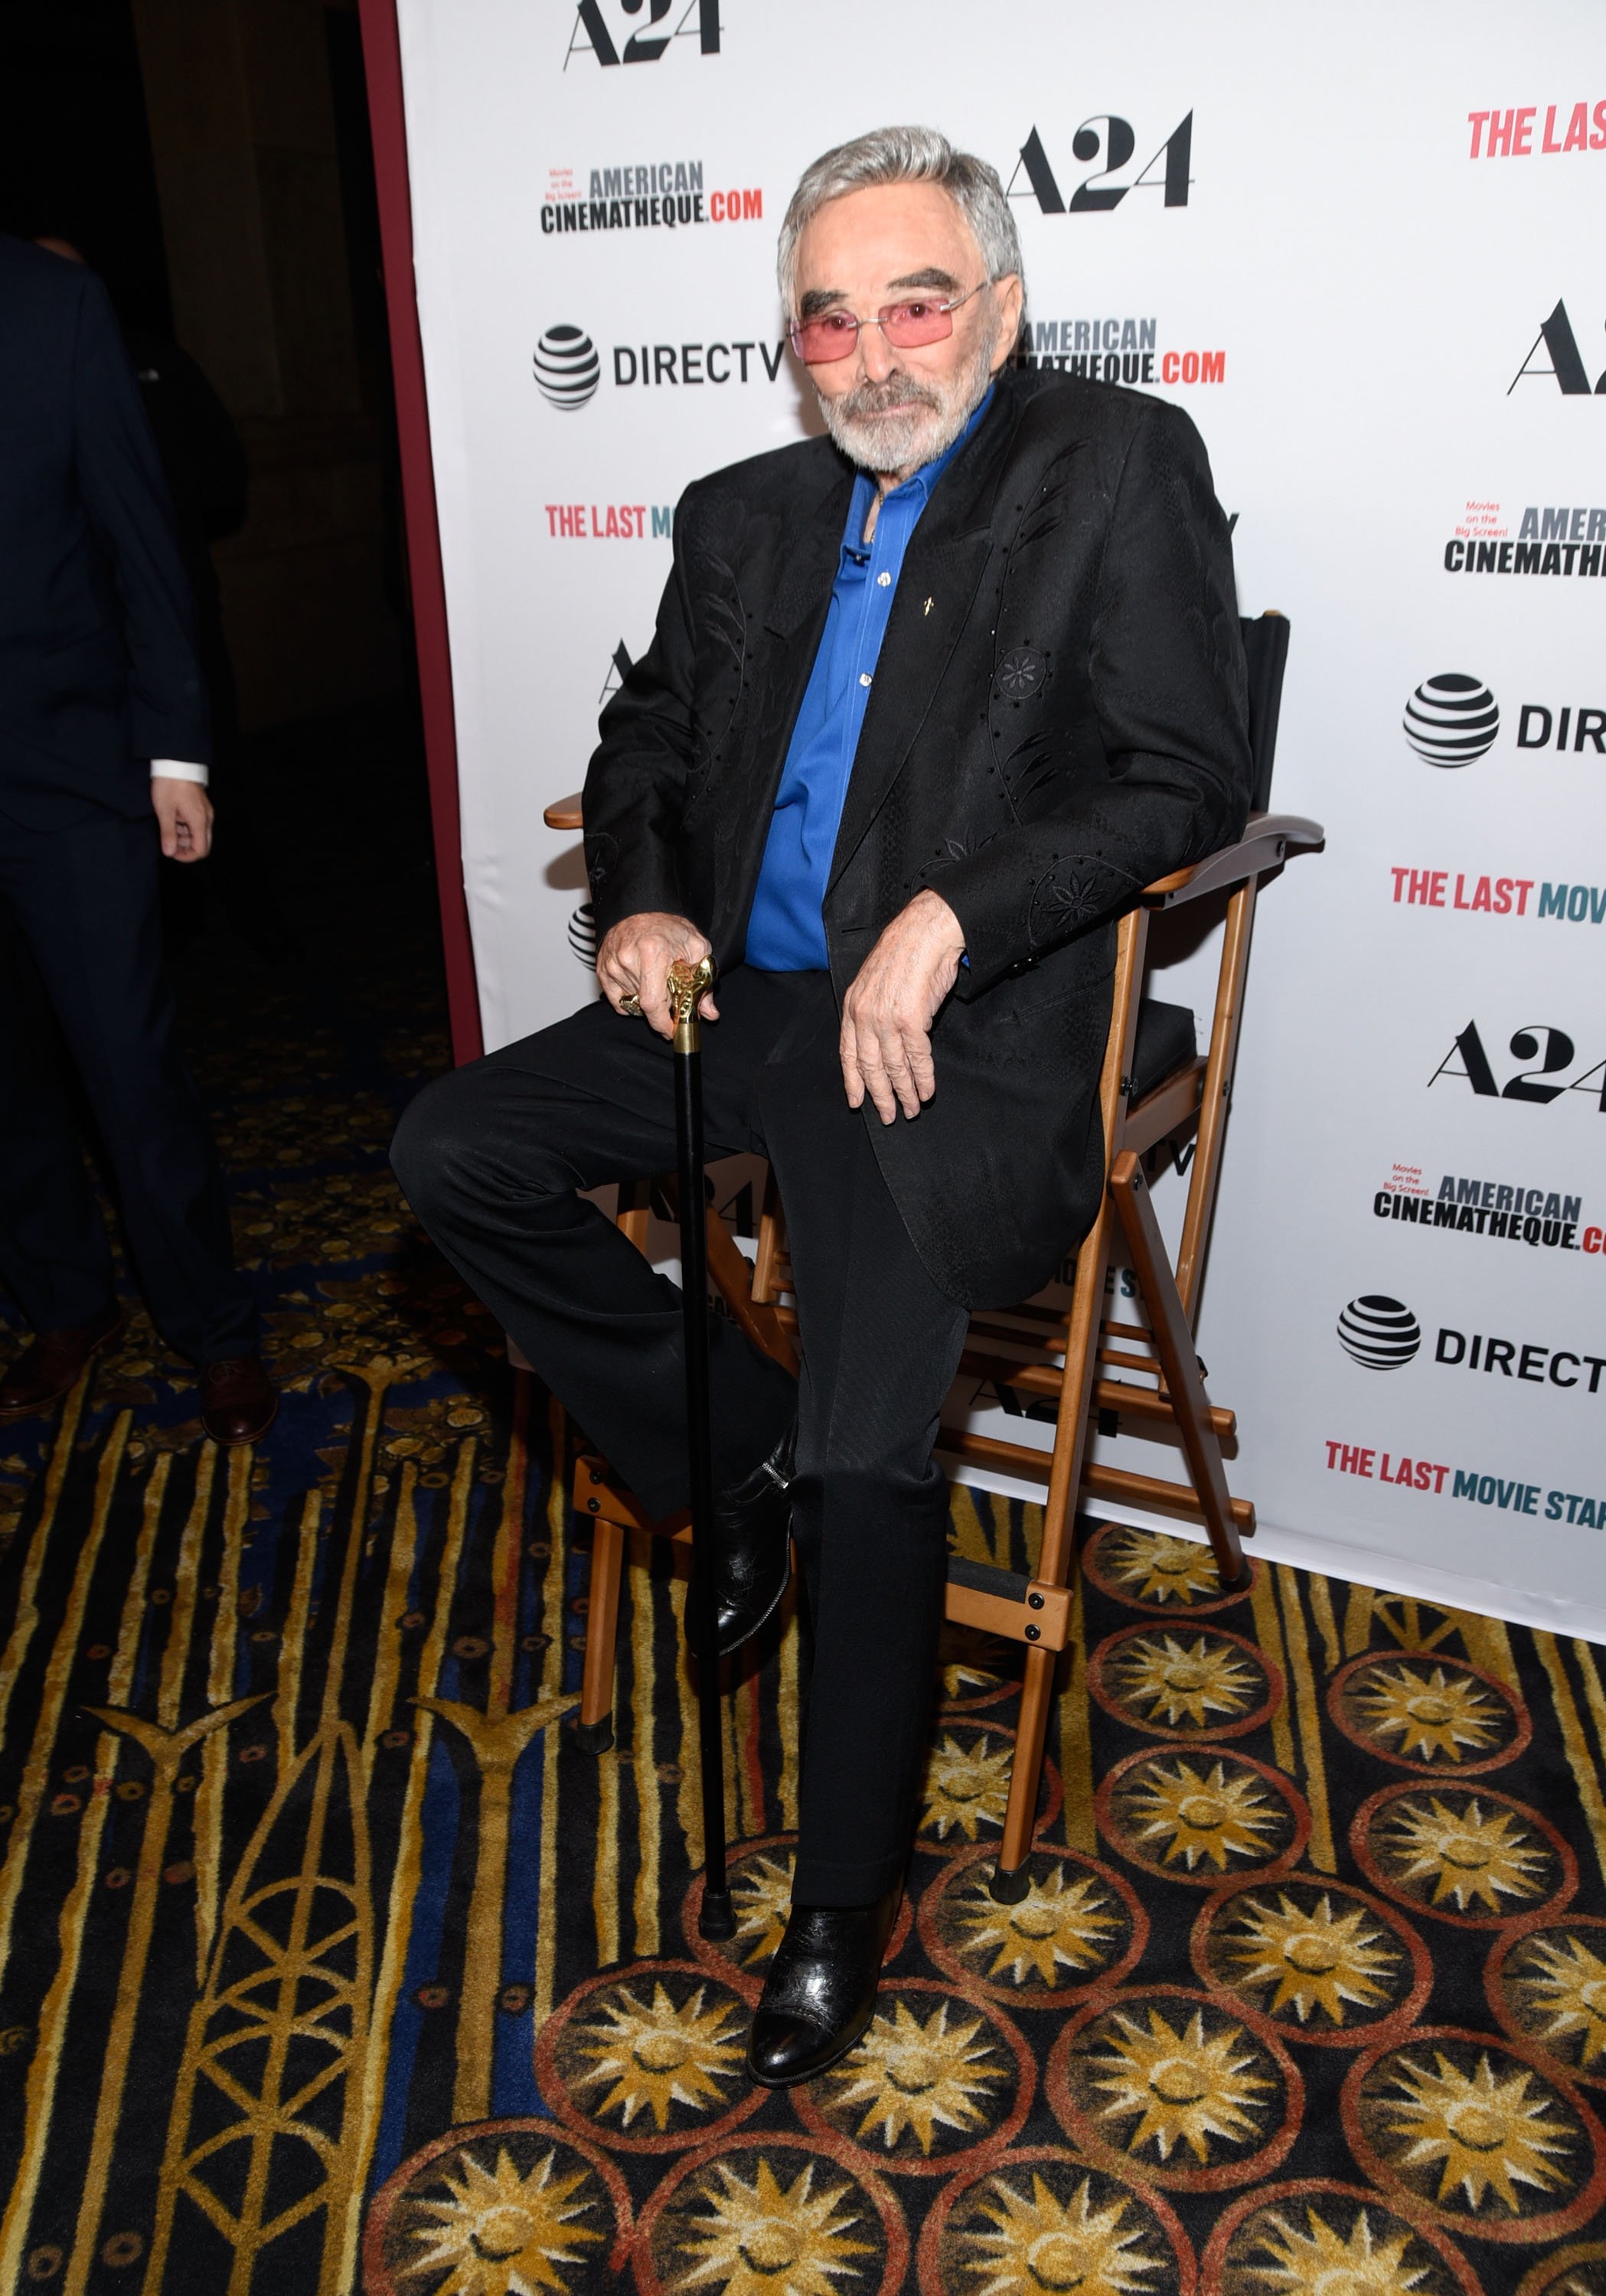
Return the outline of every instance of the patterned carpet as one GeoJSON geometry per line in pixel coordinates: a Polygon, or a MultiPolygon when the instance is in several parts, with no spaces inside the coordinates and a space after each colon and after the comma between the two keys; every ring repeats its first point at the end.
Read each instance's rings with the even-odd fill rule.
{"type": "MultiPolygon", "coordinates": [[[[1025,1900],[1003,1908],[984,1890],[1006,1790],[1016,1692],[1007,1652],[977,1639],[948,1646],[912,1882],[868,2045],[809,2090],[768,2095],[742,2078],[743,2026],[785,1908],[796,1800],[796,1629],[772,1636],[727,1702],[737,1938],[725,1949],[697,1938],[696,1718],[678,1647],[683,1591],[662,1551],[635,1556],[620,1627],[619,1746],[589,1758],[562,1726],[578,1682],[589,1556],[551,1472],[562,1423],[407,1219],[383,1162],[393,1111],[443,1057],[428,938],[393,920],[380,963],[361,902],[298,975],[207,946],[185,967],[192,1041],[235,1185],[236,1230],[286,1386],[282,1420],[255,1457],[202,1444],[185,1375],[139,1320],[55,1419],[0,1436],[0,2288],[244,2296],[517,2296],[635,2287],[644,2296],[1601,2296],[1606,2290],[1606,1839],[1599,1656],[1580,1644],[1261,1564],[1249,1594],[1223,1603],[1198,1547],[1092,1525],[1025,1900]]],[[[956,1494],[954,1538],[976,1558],[1024,1563],[1034,1512],[956,1494]]]]}

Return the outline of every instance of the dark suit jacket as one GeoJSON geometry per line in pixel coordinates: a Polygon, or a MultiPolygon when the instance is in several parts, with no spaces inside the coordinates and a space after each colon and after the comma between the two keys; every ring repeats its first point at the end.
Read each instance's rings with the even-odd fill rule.
{"type": "Polygon", "coordinates": [[[245,451],[231,416],[197,363],[168,338],[124,324],[123,335],[173,507],[177,537],[194,604],[195,645],[210,707],[214,766],[220,766],[235,715],[234,674],[223,618],[221,592],[210,545],[242,526],[248,507],[249,468],[245,451]]]}
{"type": "Polygon", "coordinates": [[[129,361],[104,287],[84,267],[16,240],[0,238],[0,813],[29,827],[52,827],[81,815],[86,802],[136,818],[150,811],[149,758],[210,762],[207,702],[194,650],[191,602],[165,482],[129,361]]]}
{"type": "MultiPolygon", "coordinates": [[[[1230,841],[1243,825],[1250,786],[1245,673],[1227,530],[1198,433],[1180,410],[1125,390],[1034,371],[1001,375],[982,428],[939,482],[905,557],[846,797],[823,914],[838,997],[889,919],[928,884],[959,915],[970,960],[933,1029],[936,1095],[917,1119],[885,1126],[864,1111],[884,1176],[923,1262],[942,1289],[969,1305],[1001,1305],[1036,1289],[1091,1223],[1099,1200],[1102,1137],[1096,1091],[1108,1020],[1116,918],[1145,883],[1230,841]]],[[[605,710],[584,792],[587,853],[599,930],[647,908],[686,914],[709,935],[721,970],[739,963],[777,786],[826,616],[852,480],[846,463],[821,439],[736,464],[689,488],[677,512],[673,564],[652,644],[605,710]]]]}

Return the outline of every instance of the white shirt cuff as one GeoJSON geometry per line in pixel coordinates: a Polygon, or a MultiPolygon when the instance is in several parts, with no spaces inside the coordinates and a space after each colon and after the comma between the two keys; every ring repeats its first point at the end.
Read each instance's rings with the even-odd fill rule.
{"type": "Polygon", "coordinates": [[[151,777],[178,778],[205,786],[209,780],[209,768],[206,765],[165,758],[151,758],[150,763],[151,777]]]}

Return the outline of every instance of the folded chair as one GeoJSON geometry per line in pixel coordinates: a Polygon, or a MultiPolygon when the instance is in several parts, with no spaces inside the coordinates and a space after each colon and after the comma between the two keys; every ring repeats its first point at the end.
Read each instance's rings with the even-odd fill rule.
{"type": "MultiPolygon", "coordinates": [[[[945,1431],[940,1447],[952,1456],[1047,1483],[1042,1541],[1034,1578],[951,1556],[946,1608],[949,1620],[1012,1638],[1025,1646],[1023,1690],[1003,1836],[991,1888],[1006,1903],[1023,1898],[1056,1662],[1071,1633],[1075,1519],[1083,1497],[1190,1518],[1205,1529],[1224,1588],[1248,1583],[1240,1540],[1255,1530],[1253,1505],[1229,1493],[1221,1447],[1235,1432],[1234,1414],[1209,1403],[1192,1338],[1231,1091],[1255,906],[1261,880],[1323,840],[1317,823],[1266,811],[1289,625],[1277,614],[1242,623],[1248,667],[1254,810],[1238,843],[1150,885],[1119,922],[1110,1024],[1099,1087],[1106,1149],[1106,1186],[1099,1215],[1076,1254],[1068,1310],[1035,1302],[974,1318],[960,1373],[1029,1402],[1056,1422],[1051,1451],[961,1431],[945,1431]],[[1191,1011],[1142,996],[1151,917],[1224,892],[1227,907],[1208,1051],[1198,1053],[1191,1011]],[[1190,1480],[1179,1482],[1091,1462],[1086,1456],[1089,1423],[1107,1432],[1144,1433],[1181,1445],[1190,1480]],[[1149,1196],[1148,1172],[1194,1136],[1180,1250],[1169,1260],[1149,1196]],[[1147,1321],[1120,1322],[1102,1316],[1105,1274],[1119,1235],[1135,1279],[1147,1321]]],[[[614,1640],[625,1531],[644,1527],[677,1535],[680,1520],[652,1524],[600,1460],[582,1452],[574,1467],[574,1505],[596,1525],[579,1737],[597,1750],[610,1744],[614,1640]]],[[[734,1316],[760,1346],[795,1367],[785,1231],[772,1180],[767,1185],[752,1270],[716,1217],[710,1215],[710,1274],[734,1316]]],[[[620,1226],[645,1244],[647,1192],[621,1190],[620,1226]]],[[[548,808],[548,824],[570,831],[581,825],[578,798],[548,808]]]]}

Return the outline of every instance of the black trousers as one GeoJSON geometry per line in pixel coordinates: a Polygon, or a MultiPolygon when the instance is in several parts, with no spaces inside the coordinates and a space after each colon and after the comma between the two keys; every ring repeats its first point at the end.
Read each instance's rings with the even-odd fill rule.
{"type": "MultiPolygon", "coordinates": [[[[912,1835],[943,1604],[947,1508],[944,1481],[932,1457],[940,1406],[956,1370],[968,1316],[926,1274],[880,1176],[862,1115],[848,1108],[837,1062],[837,1010],[828,975],[741,971],[720,983],[721,1019],[702,1030],[705,1128],[710,1155],[754,1151],[770,1158],[786,1210],[801,1325],[800,1386],[721,1318],[712,1318],[712,1411],[718,1480],[736,1482],[776,1445],[795,1409],[799,1426],[794,1528],[813,1623],[815,1652],[802,1767],[797,1901],[808,1904],[868,1903],[901,1878],[912,1835]]],[[[402,1186],[430,1234],[611,1464],[655,1513],[688,1500],[679,1294],[577,1190],[673,1169],[676,1156],[670,1046],[601,1003],[434,1083],[407,1111],[391,1153],[402,1186]]]]}
{"type": "Polygon", "coordinates": [[[114,1269],[60,1065],[64,1039],[107,1152],[128,1246],[152,1318],[169,1344],[198,1364],[256,1351],[256,1307],[235,1267],[224,1185],[203,1108],[176,1046],[174,1003],[163,966],[159,914],[159,832],[154,816],[136,822],[97,808],[68,827],[27,830],[0,813],[0,1277],[36,1332],[91,1321],[112,1297],[114,1269]]]}

